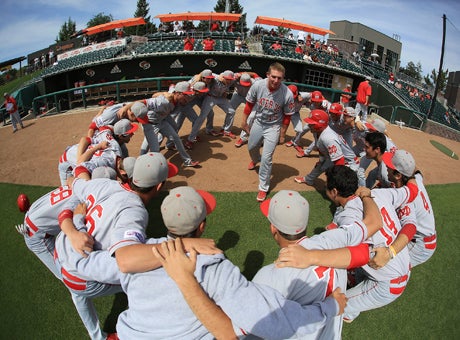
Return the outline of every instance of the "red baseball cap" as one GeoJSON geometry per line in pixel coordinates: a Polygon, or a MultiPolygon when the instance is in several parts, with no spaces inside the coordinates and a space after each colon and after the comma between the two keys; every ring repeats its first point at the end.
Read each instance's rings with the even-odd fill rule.
{"type": "Polygon", "coordinates": [[[319,91],[313,91],[311,94],[311,102],[321,102],[325,99],[324,98],[321,92],[319,91]]]}
{"type": "Polygon", "coordinates": [[[293,93],[294,98],[296,98],[298,94],[298,89],[296,85],[291,85],[293,84],[289,85],[288,86],[289,90],[293,93]]]}
{"type": "Polygon", "coordinates": [[[318,109],[311,111],[311,116],[307,118],[304,119],[305,122],[310,125],[314,125],[318,127],[324,128],[328,126],[329,117],[327,113],[325,111],[318,109]]]}
{"type": "Polygon", "coordinates": [[[330,113],[338,115],[342,115],[344,113],[343,110],[343,106],[339,103],[332,103],[329,109],[329,113],[330,113]]]}

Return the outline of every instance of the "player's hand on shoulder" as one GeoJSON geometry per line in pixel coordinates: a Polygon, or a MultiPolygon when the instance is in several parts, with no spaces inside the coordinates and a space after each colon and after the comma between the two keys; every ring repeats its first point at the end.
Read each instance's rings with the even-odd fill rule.
{"type": "Polygon", "coordinates": [[[190,252],[195,249],[197,253],[202,254],[210,255],[222,253],[224,252],[221,249],[217,248],[215,241],[213,239],[201,238],[183,238],[182,241],[183,246],[186,252],[190,252]]]}
{"type": "Polygon", "coordinates": [[[356,190],[355,195],[361,198],[369,196],[371,196],[371,190],[368,188],[364,186],[361,186],[356,190]]]}
{"type": "Polygon", "coordinates": [[[165,270],[168,274],[179,286],[186,285],[191,280],[195,280],[194,274],[196,267],[197,254],[195,250],[191,248],[189,257],[185,253],[181,238],[177,238],[174,240],[170,240],[154,246],[152,248],[153,255],[158,259],[165,270]]]}
{"type": "Polygon", "coordinates": [[[300,268],[306,268],[312,265],[311,259],[309,256],[309,250],[297,244],[292,244],[287,247],[281,249],[277,258],[274,263],[277,268],[289,267],[300,268]]]}

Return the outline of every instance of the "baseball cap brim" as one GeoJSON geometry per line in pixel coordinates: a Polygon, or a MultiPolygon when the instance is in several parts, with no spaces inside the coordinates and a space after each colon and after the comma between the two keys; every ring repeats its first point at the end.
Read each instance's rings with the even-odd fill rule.
{"type": "Polygon", "coordinates": [[[179,171],[177,166],[172,163],[168,162],[168,178],[174,177],[174,176],[178,174],[179,171]]]}
{"type": "Polygon", "coordinates": [[[203,78],[212,79],[216,78],[213,76],[215,75],[209,75],[207,76],[203,76],[203,78]]]}
{"type": "Polygon", "coordinates": [[[209,88],[204,88],[200,90],[194,90],[194,91],[202,93],[205,93],[209,92],[209,88]]]}
{"type": "Polygon", "coordinates": [[[382,157],[382,159],[385,165],[389,168],[393,170],[397,169],[396,168],[393,163],[392,161],[394,154],[394,153],[389,152],[385,152],[382,157]]]}
{"type": "Polygon", "coordinates": [[[245,86],[251,86],[251,82],[247,81],[241,81],[240,79],[240,85],[245,86]]]}
{"type": "Polygon", "coordinates": [[[175,91],[178,93],[180,93],[186,95],[193,95],[194,93],[194,91],[190,90],[186,91],[180,92],[175,91]]]}
{"type": "Polygon", "coordinates": [[[137,131],[139,126],[136,124],[131,123],[130,126],[131,124],[131,129],[125,132],[124,134],[133,134],[137,131]]]}
{"type": "Polygon", "coordinates": [[[268,217],[269,212],[269,208],[271,199],[270,197],[269,199],[267,199],[260,204],[260,209],[264,216],[268,217]]]}
{"type": "Polygon", "coordinates": [[[320,125],[320,123],[315,120],[312,119],[308,117],[304,119],[304,123],[305,122],[310,125],[320,125]]]}
{"type": "Polygon", "coordinates": [[[215,197],[210,193],[206,191],[202,190],[196,190],[196,191],[203,199],[205,203],[206,207],[206,214],[209,215],[215,208],[217,203],[215,197]]]}
{"type": "Polygon", "coordinates": [[[323,98],[319,99],[313,98],[312,97],[311,102],[319,102],[317,103],[322,102],[323,102],[324,99],[323,98]]]}
{"type": "Polygon", "coordinates": [[[138,122],[142,123],[143,124],[148,124],[149,122],[148,116],[146,115],[143,117],[138,117],[136,118],[138,122]]]}
{"type": "Polygon", "coordinates": [[[371,123],[367,122],[366,121],[365,125],[368,130],[372,132],[377,131],[377,130],[371,123]]]}

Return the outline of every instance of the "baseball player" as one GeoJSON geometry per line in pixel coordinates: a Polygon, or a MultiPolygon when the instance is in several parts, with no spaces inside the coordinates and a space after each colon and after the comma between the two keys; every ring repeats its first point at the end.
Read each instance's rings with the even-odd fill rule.
{"type": "Polygon", "coordinates": [[[365,80],[360,83],[357,89],[356,103],[356,107],[355,108],[358,115],[362,114],[361,119],[362,123],[367,121],[368,110],[368,106],[370,102],[370,97],[372,94],[372,88],[370,84],[371,77],[367,76],[366,76],[365,80]]]}
{"type": "Polygon", "coordinates": [[[329,116],[329,125],[331,128],[333,130],[343,138],[349,146],[353,147],[353,136],[352,136],[354,125],[354,121],[356,114],[355,110],[351,107],[343,108],[340,103],[332,103],[328,110],[329,116]]]}
{"type": "MultiPolygon", "coordinates": [[[[328,168],[334,165],[346,165],[357,172],[359,167],[358,160],[353,151],[343,138],[330,128],[328,124],[329,120],[328,114],[322,110],[313,110],[311,113],[311,117],[305,119],[310,128],[317,137],[316,148],[317,146],[320,156],[319,161],[314,167],[308,175],[301,177],[295,177],[294,181],[300,184],[314,185],[315,179],[328,168]]],[[[364,183],[364,177],[360,177],[360,182],[364,183]]]]}
{"type": "Polygon", "coordinates": [[[154,253],[162,262],[164,268],[140,274],[127,275],[122,278],[122,283],[130,301],[130,308],[119,316],[117,331],[121,338],[212,338],[200,323],[182,298],[180,289],[194,292],[182,294],[185,298],[200,299],[198,303],[189,304],[194,312],[201,313],[192,306],[200,306],[212,298],[229,317],[240,335],[250,333],[263,338],[287,338],[292,336],[309,334],[326,322],[326,316],[318,316],[317,311],[323,309],[328,318],[334,316],[338,313],[329,309],[329,303],[335,304],[333,297],[339,295],[339,290],[323,302],[318,302],[311,306],[302,307],[297,303],[286,300],[277,292],[264,285],[258,285],[247,281],[236,267],[221,254],[217,256],[197,256],[196,252],[189,253],[196,268],[186,272],[189,282],[182,281],[175,283],[166,275],[181,269],[183,262],[169,265],[169,252],[181,250],[183,258],[187,259],[182,250],[181,238],[185,235],[198,237],[204,232],[206,215],[216,206],[215,200],[210,194],[196,191],[189,187],[179,187],[172,190],[164,200],[161,207],[164,222],[168,229],[168,237],[177,239],[162,247],[162,256],[155,248],[154,253]],[[145,289],[153,284],[160,289],[145,289]],[[199,294],[200,290],[205,291],[207,295],[199,294]],[[246,308],[240,308],[243,301],[246,308]],[[194,277],[194,271],[199,279],[194,277]],[[181,315],[177,317],[178,310],[181,315]]]}
{"type": "MultiPolygon", "coordinates": [[[[384,267],[376,270],[366,265],[357,270],[356,278],[362,275],[363,280],[351,289],[347,290],[346,294],[349,300],[344,315],[344,321],[351,322],[358,316],[360,312],[384,306],[392,302],[403,293],[410,275],[409,255],[407,248],[398,254],[384,267]]],[[[417,187],[413,184],[399,189],[375,189],[371,192],[382,216],[383,226],[365,241],[372,247],[390,247],[401,229],[400,221],[396,213],[396,209],[414,200],[417,194],[417,187]]],[[[327,171],[326,193],[332,202],[339,206],[334,216],[333,222],[339,227],[349,225],[357,219],[362,218],[362,201],[352,196],[357,188],[356,173],[344,166],[335,166],[327,171]]]]}
{"type": "MultiPolygon", "coordinates": [[[[226,70],[212,80],[209,86],[208,96],[204,98],[201,107],[201,111],[198,117],[192,126],[191,132],[185,143],[186,147],[190,150],[193,146],[193,142],[197,136],[200,129],[204,122],[215,105],[219,106],[226,114],[226,121],[229,113],[230,104],[227,95],[230,88],[235,82],[235,76],[233,72],[229,70],[226,70]]],[[[216,135],[224,135],[233,138],[237,138],[230,130],[231,126],[224,126],[222,132],[216,135]]],[[[229,122],[233,119],[228,118],[229,122]]],[[[210,133],[214,135],[216,133],[210,133]]],[[[209,131],[214,131],[213,129],[209,131]]]]}
{"type": "Polygon", "coordinates": [[[243,116],[242,129],[249,133],[248,149],[251,160],[248,166],[248,170],[254,170],[258,162],[261,162],[259,170],[259,191],[257,197],[257,201],[261,202],[265,200],[270,186],[270,181],[273,155],[281,135],[285,134],[288,122],[285,123],[285,117],[293,114],[294,104],[292,93],[283,82],[285,71],[285,67],[278,63],[274,63],[270,65],[266,80],[256,81],[251,87],[246,98],[246,103],[243,116]],[[250,129],[247,121],[248,117],[253,110],[256,112],[254,121],[250,129]],[[260,154],[260,148],[263,142],[262,157],[260,154]]]}
{"type": "MultiPolygon", "coordinates": [[[[97,179],[89,181],[77,178],[72,184],[73,196],[81,203],[85,203],[87,207],[86,213],[79,217],[77,227],[87,231],[94,240],[93,250],[108,250],[110,255],[116,258],[107,256],[108,260],[99,270],[101,276],[105,273],[114,273],[117,266],[123,271],[147,270],[152,269],[152,257],[149,247],[145,253],[150,261],[132,255],[131,251],[141,248],[145,240],[145,229],[148,223],[148,213],[145,207],[149,200],[157,194],[167,177],[177,174],[177,168],[170,164],[160,153],[148,153],[138,158],[134,166],[132,183],[123,185],[108,179],[97,179]]],[[[80,257],[78,253],[74,251],[68,238],[67,230],[74,229],[72,218],[74,213],[69,209],[64,209],[59,216],[59,225],[66,234],[62,233],[57,237],[55,252],[56,264],[62,275],[64,284],[69,288],[76,308],[92,339],[105,339],[105,335],[100,329],[97,314],[91,299],[95,297],[111,294],[121,291],[121,287],[115,284],[117,279],[103,282],[94,281],[93,277],[86,277],[81,274],[74,265],[76,256],[80,257]]],[[[87,252],[79,254],[87,257],[87,252]]],[[[138,250],[135,254],[141,254],[138,250]]]]}
{"type": "MultiPolygon", "coordinates": [[[[411,266],[414,267],[427,261],[434,253],[436,249],[436,234],[434,214],[429,197],[423,182],[423,176],[419,171],[415,171],[415,161],[410,153],[404,150],[398,150],[393,153],[387,151],[382,158],[387,167],[389,180],[398,188],[405,186],[411,177],[415,176],[418,189],[418,194],[414,201],[398,209],[398,216],[404,226],[392,244],[392,251],[398,254],[403,249],[407,246],[409,253],[411,266]],[[410,223],[415,219],[415,224],[410,223]]],[[[379,268],[385,266],[393,254],[384,248],[374,249],[376,255],[372,260],[370,264],[374,268],[379,268]]]]}
{"type": "Polygon", "coordinates": [[[156,97],[147,99],[141,102],[148,107],[148,112],[140,114],[137,118],[142,124],[145,137],[143,144],[141,147],[141,154],[147,150],[159,152],[159,145],[156,133],[160,132],[171,140],[173,140],[176,147],[180,155],[184,162],[183,167],[198,167],[200,162],[193,161],[187,152],[176,130],[175,123],[170,115],[174,109],[176,105],[185,105],[191,98],[190,96],[195,93],[191,90],[188,82],[183,81],[176,84],[174,88],[174,92],[170,94],[163,94],[156,97]]]}
{"type": "MultiPolygon", "coordinates": [[[[319,109],[327,111],[332,103],[326,100],[320,91],[314,91],[310,93],[306,92],[305,96],[310,98],[310,111],[314,110],[319,109]]],[[[310,156],[311,152],[316,148],[316,140],[314,140],[306,149],[302,150],[297,150],[296,157],[301,158],[310,156]]],[[[293,141],[296,145],[299,145],[300,140],[309,130],[310,132],[310,127],[306,123],[302,129],[301,133],[297,133],[293,141]]]]}
{"type": "Polygon", "coordinates": [[[300,110],[306,103],[310,103],[312,97],[311,93],[307,92],[299,92],[296,85],[288,85],[288,89],[289,88],[293,94],[295,107],[294,110],[295,110],[294,114],[290,117],[295,131],[296,132],[296,136],[288,142],[284,143],[286,147],[294,147],[297,152],[303,154],[303,149],[298,143],[301,137],[304,134],[309,131],[309,129],[304,131],[304,128],[300,116],[300,110]]]}
{"type": "Polygon", "coordinates": [[[16,101],[9,93],[5,92],[4,95],[5,100],[4,104],[6,111],[6,112],[10,114],[11,121],[13,128],[13,133],[17,132],[18,128],[17,129],[17,124],[19,124],[23,130],[24,126],[19,113],[17,103],[16,101]]]}

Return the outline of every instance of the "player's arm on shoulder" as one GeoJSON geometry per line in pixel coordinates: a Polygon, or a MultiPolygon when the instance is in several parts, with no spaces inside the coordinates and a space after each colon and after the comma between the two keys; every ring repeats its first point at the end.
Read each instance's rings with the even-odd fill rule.
{"type": "Polygon", "coordinates": [[[222,310],[206,293],[200,285],[194,275],[196,267],[197,255],[196,251],[192,249],[189,257],[184,253],[183,246],[180,238],[162,243],[161,248],[161,254],[156,247],[151,248],[154,255],[159,261],[168,274],[176,283],[189,306],[196,316],[214,337],[218,339],[236,339],[231,320],[222,310]]]}

